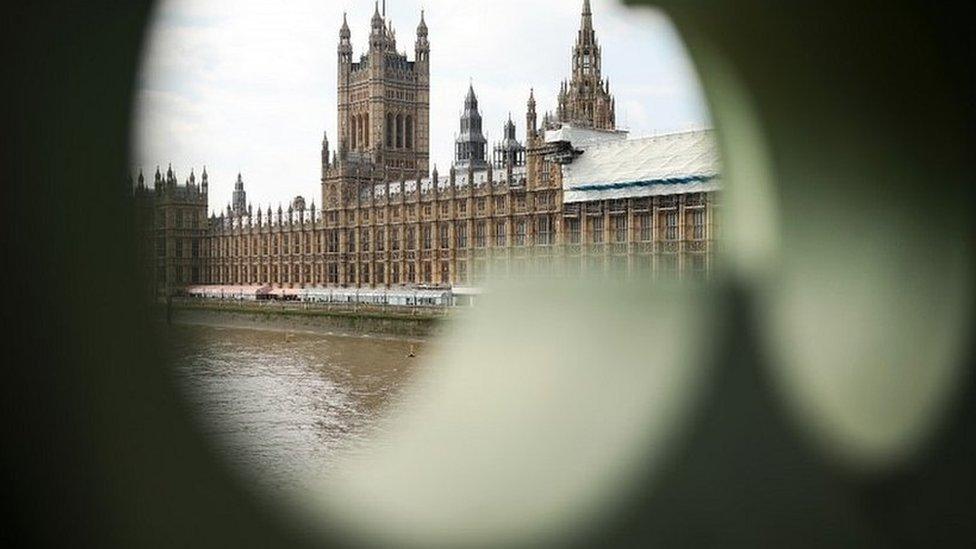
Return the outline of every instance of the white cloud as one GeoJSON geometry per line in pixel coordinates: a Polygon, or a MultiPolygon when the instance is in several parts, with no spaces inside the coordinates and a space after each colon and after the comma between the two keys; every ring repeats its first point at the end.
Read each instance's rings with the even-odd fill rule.
{"type": "MultiPolygon", "coordinates": [[[[362,0],[268,2],[261,0],[162,0],[147,42],[135,111],[138,120],[134,154],[136,167],[144,167],[148,178],[156,165],[171,162],[181,178],[206,164],[211,180],[211,208],[220,209],[229,199],[238,170],[244,174],[249,199],[256,205],[284,203],[299,193],[311,199],[319,196],[319,153],[323,130],[336,144],[336,47],[343,11],[347,12],[356,57],[365,49],[374,3],[362,0]]],[[[524,135],[525,104],[530,86],[535,88],[540,112],[554,109],[559,81],[568,77],[571,51],[579,24],[580,2],[505,0],[484,1],[423,0],[431,43],[431,158],[442,170],[450,164],[457,118],[470,77],[474,81],[489,139],[497,139],[510,111],[520,136],[524,135]]],[[[672,25],[660,11],[628,9],[610,0],[593,0],[594,24],[604,53],[604,71],[618,100],[618,121],[639,135],[709,123],[695,72],[672,25]]],[[[421,4],[415,0],[387,0],[387,14],[397,30],[398,48],[411,56],[421,4]]]]}

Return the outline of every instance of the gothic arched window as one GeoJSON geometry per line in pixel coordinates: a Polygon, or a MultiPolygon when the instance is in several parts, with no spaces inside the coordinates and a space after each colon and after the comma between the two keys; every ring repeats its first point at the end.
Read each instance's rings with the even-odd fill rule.
{"type": "Polygon", "coordinates": [[[396,115],[396,148],[403,148],[403,119],[402,115],[396,115]]]}
{"type": "Polygon", "coordinates": [[[363,137],[364,147],[369,147],[370,143],[370,137],[369,114],[367,113],[363,115],[363,137]]]}
{"type": "Polygon", "coordinates": [[[358,144],[357,137],[357,130],[358,118],[354,116],[351,121],[350,130],[350,141],[352,149],[356,149],[358,144]]]}
{"type": "Polygon", "coordinates": [[[408,115],[406,118],[405,129],[405,145],[407,149],[413,149],[413,121],[412,116],[408,115]]]}

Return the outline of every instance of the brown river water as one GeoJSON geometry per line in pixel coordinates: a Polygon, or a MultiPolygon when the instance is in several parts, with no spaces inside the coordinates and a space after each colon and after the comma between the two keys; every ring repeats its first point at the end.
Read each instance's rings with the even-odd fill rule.
{"type": "Polygon", "coordinates": [[[422,356],[423,342],[414,340],[340,336],[318,333],[191,325],[173,325],[169,331],[173,362],[179,385],[197,413],[198,425],[230,464],[271,490],[287,489],[308,481],[310,477],[325,475],[340,455],[364,447],[385,416],[395,409],[398,398],[419,369],[420,358],[407,357],[412,349],[422,356]]]}

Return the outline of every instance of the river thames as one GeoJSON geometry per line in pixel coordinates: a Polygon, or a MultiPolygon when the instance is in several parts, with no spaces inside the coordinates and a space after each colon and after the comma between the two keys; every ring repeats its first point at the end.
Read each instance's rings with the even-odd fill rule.
{"type": "Polygon", "coordinates": [[[328,476],[329,468],[341,454],[360,450],[381,425],[381,419],[396,407],[398,397],[417,371],[419,358],[408,357],[412,350],[421,355],[423,341],[369,337],[347,337],[317,333],[174,324],[169,333],[174,370],[202,430],[213,443],[215,451],[227,459],[231,465],[273,491],[294,488],[317,476],[328,476]]]}

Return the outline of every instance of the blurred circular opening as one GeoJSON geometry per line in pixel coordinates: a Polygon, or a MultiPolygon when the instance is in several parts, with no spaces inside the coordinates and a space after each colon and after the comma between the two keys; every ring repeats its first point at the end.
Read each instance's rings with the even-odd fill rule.
{"type": "MultiPolygon", "coordinates": [[[[710,282],[723,273],[719,260],[721,164],[715,136],[695,72],[677,34],[664,13],[585,0],[577,11],[555,2],[510,5],[525,17],[488,17],[476,5],[377,5],[296,4],[287,6],[161,1],[150,31],[136,105],[136,198],[152,295],[165,311],[176,374],[216,451],[236,466],[242,481],[311,515],[314,525],[341,523],[361,542],[445,545],[556,539],[583,531],[627,496],[634,480],[673,449],[702,384],[710,282]],[[410,22],[399,37],[394,22],[410,22]],[[544,19],[551,33],[530,22],[544,19]]],[[[743,222],[767,211],[738,218],[745,255],[765,257],[747,244],[764,230],[743,222]]],[[[765,179],[745,192],[766,192],[765,179]]]]}

